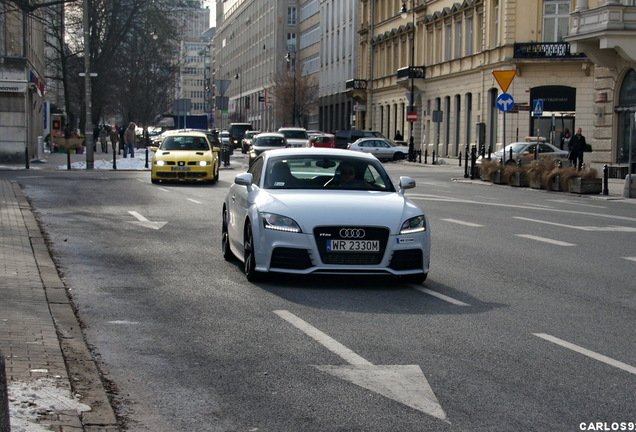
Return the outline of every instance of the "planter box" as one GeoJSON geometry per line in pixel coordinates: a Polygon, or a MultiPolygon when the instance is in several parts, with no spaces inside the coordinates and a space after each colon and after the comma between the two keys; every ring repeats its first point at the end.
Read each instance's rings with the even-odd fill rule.
{"type": "Polygon", "coordinates": [[[529,178],[529,186],[534,189],[545,189],[544,185],[543,184],[540,179],[533,179],[529,178]]]}
{"type": "Polygon", "coordinates": [[[552,179],[551,187],[551,191],[558,192],[562,192],[563,190],[561,183],[561,177],[559,174],[552,179]]]}
{"type": "Polygon", "coordinates": [[[503,179],[503,170],[495,170],[493,174],[493,183],[496,184],[506,184],[506,183],[503,179]]]}
{"type": "Polygon", "coordinates": [[[510,186],[517,187],[525,187],[529,186],[529,182],[527,173],[525,172],[516,172],[511,175],[510,178],[509,182],[510,186]]]}
{"type": "Polygon", "coordinates": [[[598,178],[586,178],[577,177],[570,179],[568,184],[570,193],[583,194],[598,194],[602,192],[602,179],[598,178]]]}

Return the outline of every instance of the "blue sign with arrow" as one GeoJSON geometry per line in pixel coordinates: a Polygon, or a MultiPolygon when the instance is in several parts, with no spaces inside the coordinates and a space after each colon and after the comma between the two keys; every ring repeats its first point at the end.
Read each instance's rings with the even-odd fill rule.
{"type": "Polygon", "coordinates": [[[496,100],[496,104],[499,110],[503,112],[507,112],[511,110],[514,106],[514,99],[510,94],[506,93],[503,93],[498,96],[496,100]]]}

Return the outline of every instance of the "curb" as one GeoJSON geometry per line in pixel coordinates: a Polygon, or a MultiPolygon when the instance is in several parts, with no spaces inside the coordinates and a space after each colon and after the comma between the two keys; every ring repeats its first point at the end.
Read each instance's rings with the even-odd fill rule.
{"type": "Polygon", "coordinates": [[[11,181],[32,245],[35,259],[49,306],[66,366],[69,382],[73,392],[81,395],[83,403],[91,407],[91,411],[83,412],[80,416],[84,431],[91,432],[119,432],[120,430],[115,414],[102,381],[100,372],[88,348],[78,319],[67,293],[66,287],[60,277],[41,230],[30,205],[17,182],[11,181]],[[80,387],[80,383],[85,383],[80,387]]]}

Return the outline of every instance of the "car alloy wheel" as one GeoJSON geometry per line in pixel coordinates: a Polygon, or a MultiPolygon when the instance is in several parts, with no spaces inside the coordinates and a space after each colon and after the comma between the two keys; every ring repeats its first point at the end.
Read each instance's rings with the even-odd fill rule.
{"type": "Polygon", "coordinates": [[[226,261],[232,261],[236,259],[235,255],[233,253],[230,248],[229,241],[229,237],[227,219],[227,212],[226,209],[223,213],[222,232],[222,250],[223,256],[226,261]]]}
{"type": "Polygon", "coordinates": [[[255,270],[256,266],[255,255],[254,250],[253,239],[253,235],[251,225],[248,224],[245,230],[244,243],[244,272],[246,276],[247,280],[251,282],[259,280],[261,278],[261,274],[255,270]]]}

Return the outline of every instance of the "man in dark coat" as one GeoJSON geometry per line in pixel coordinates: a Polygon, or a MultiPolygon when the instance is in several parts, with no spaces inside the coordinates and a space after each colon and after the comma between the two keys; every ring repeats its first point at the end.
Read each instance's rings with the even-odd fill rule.
{"type": "Polygon", "coordinates": [[[583,161],[583,157],[586,146],[586,140],[582,133],[582,128],[578,127],[575,133],[571,138],[568,145],[569,155],[568,157],[572,165],[576,166],[578,170],[582,170],[583,161]]]}

